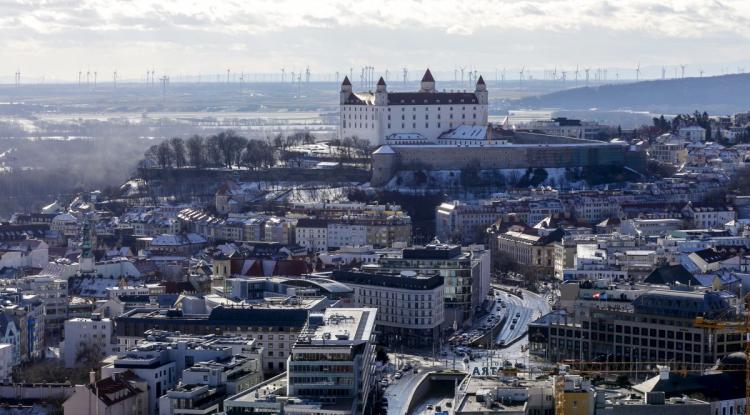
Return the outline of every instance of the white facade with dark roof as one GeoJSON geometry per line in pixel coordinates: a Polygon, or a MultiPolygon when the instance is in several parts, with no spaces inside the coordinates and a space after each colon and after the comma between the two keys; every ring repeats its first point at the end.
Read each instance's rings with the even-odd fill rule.
{"type": "Polygon", "coordinates": [[[351,82],[346,77],[341,85],[340,98],[340,113],[339,138],[354,137],[367,140],[373,145],[384,144],[387,138],[392,141],[404,137],[411,139],[420,137],[429,142],[434,142],[442,133],[463,125],[474,126],[486,126],[488,119],[488,94],[485,82],[480,75],[474,92],[457,91],[439,92],[435,87],[435,81],[428,69],[422,79],[420,91],[414,92],[388,92],[385,81],[381,77],[374,92],[353,92],[351,82]]]}

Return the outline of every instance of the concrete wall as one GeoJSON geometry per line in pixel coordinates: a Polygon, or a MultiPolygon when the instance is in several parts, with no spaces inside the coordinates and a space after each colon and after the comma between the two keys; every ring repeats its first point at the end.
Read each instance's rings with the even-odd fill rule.
{"type": "Polygon", "coordinates": [[[10,400],[32,400],[55,401],[62,401],[72,396],[75,390],[75,386],[66,384],[2,384],[0,387],[0,398],[10,400]]]}

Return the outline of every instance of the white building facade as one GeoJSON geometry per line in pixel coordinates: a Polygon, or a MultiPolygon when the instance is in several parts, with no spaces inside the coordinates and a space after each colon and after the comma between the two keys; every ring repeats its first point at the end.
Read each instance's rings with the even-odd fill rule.
{"type": "Polygon", "coordinates": [[[356,137],[369,141],[373,145],[384,144],[387,137],[393,138],[402,135],[412,140],[417,136],[433,142],[444,132],[462,125],[486,126],[488,121],[488,93],[483,77],[479,77],[474,92],[455,91],[439,93],[435,87],[435,81],[428,68],[422,79],[420,91],[414,92],[388,92],[385,81],[381,77],[374,92],[355,93],[347,76],[342,83],[340,94],[340,119],[339,138],[356,137]]]}
{"type": "Polygon", "coordinates": [[[108,318],[102,318],[98,314],[90,318],[76,318],[65,321],[64,326],[64,330],[65,340],[60,344],[65,368],[75,368],[80,358],[93,358],[96,354],[99,359],[103,358],[112,353],[112,344],[113,322],[108,318]]]}

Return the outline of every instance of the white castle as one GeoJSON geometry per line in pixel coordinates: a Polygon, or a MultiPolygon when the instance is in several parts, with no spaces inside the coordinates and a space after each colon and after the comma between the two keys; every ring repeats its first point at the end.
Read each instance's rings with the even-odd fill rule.
{"type": "Polygon", "coordinates": [[[443,134],[462,126],[488,126],[488,94],[486,85],[482,77],[478,78],[474,92],[438,92],[435,87],[435,81],[428,68],[421,81],[421,89],[417,92],[388,92],[386,84],[382,76],[378,82],[375,92],[353,92],[351,83],[347,77],[342,81],[340,95],[340,120],[339,138],[354,137],[367,140],[374,145],[380,145],[394,141],[424,142],[433,143],[443,134]]]}

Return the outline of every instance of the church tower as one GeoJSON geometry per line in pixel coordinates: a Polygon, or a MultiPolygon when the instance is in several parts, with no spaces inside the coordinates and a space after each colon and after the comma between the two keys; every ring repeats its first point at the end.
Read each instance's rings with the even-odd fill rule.
{"type": "Polygon", "coordinates": [[[435,81],[429,69],[427,69],[421,81],[421,87],[419,92],[436,92],[435,87],[435,81]]]}

